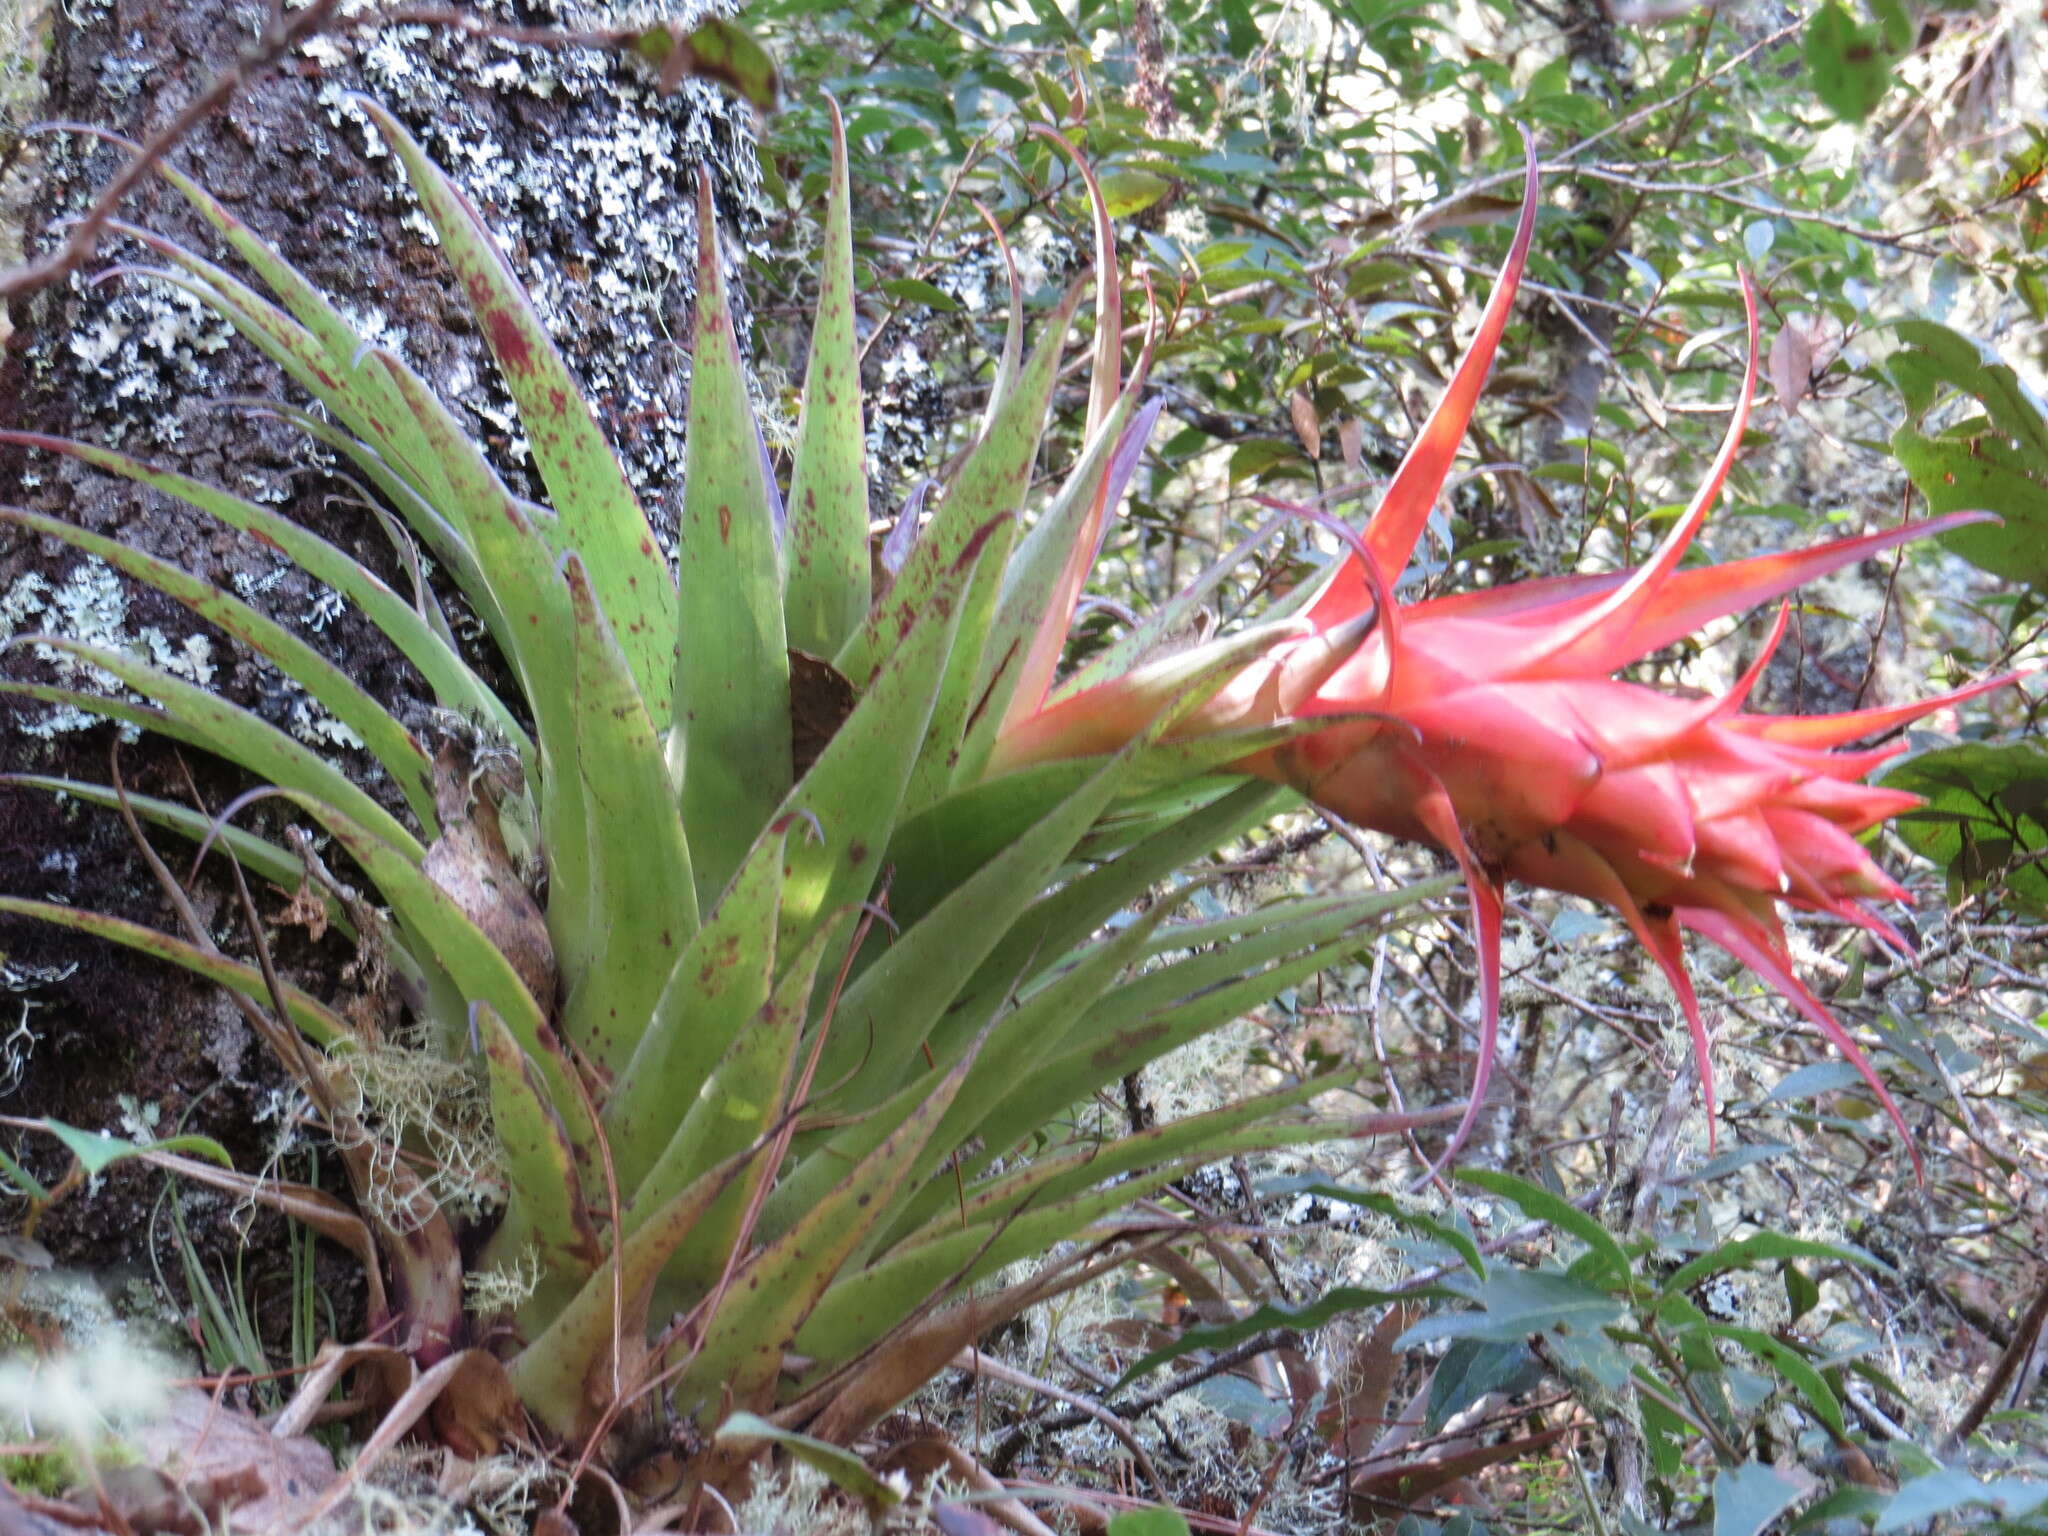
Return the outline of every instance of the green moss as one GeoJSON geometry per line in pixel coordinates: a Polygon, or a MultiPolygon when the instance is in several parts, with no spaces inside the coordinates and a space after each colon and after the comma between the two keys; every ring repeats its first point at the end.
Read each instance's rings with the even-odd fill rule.
{"type": "Polygon", "coordinates": [[[60,1497],[69,1491],[77,1481],[75,1464],[70,1454],[62,1450],[0,1454],[0,1479],[19,1492],[49,1498],[60,1497]]]}

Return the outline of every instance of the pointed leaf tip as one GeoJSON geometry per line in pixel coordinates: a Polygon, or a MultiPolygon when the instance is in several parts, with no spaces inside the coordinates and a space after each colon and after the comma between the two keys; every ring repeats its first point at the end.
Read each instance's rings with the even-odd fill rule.
{"type": "MultiPolygon", "coordinates": [[[[1363,534],[1382,571],[1396,574],[1407,566],[1458,452],[1511,313],[1532,240],[1539,206],[1540,166],[1532,137],[1525,131],[1524,192],[1515,234],[1478,328],[1457,365],[1447,388],[1402,462],[1363,534]]],[[[1366,577],[1355,555],[1342,562],[1335,579],[1315,604],[1311,614],[1320,622],[1355,610],[1367,593],[1366,577]]]]}

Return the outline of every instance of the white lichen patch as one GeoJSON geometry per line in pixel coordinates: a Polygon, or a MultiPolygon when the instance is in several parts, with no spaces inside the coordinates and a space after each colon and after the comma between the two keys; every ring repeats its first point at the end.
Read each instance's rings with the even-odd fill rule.
{"type": "MultiPolygon", "coordinates": [[[[650,73],[598,50],[548,50],[437,29],[397,26],[345,43],[327,40],[339,63],[352,54],[362,88],[391,107],[482,211],[572,368],[661,532],[671,532],[673,513],[660,499],[681,481],[684,361],[671,341],[683,330],[694,291],[696,166],[709,164],[719,193],[722,222],[738,218],[740,229],[722,228],[729,271],[761,251],[753,236],[767,210],[749,114],[713,86],[692,80],[664,98],[650,73]],[[502,114],[481,109],[490,100],[548,102],[550,134],[511,140],[502,114]]],[[[524,431],[495,372],[459,365],[435,385],[482,424],[481,435],[504,463],[520,466],[528,455],[524,431]]],[[[406,226],[432,239],[410,190],[338,70],[317,96],[331,123],[389,172],[406,226]]],[[[530,8],[488,3],[479,10],[522,25],[586,19],[590,8],[549,1],[530,8]]],[[[722,7],[687,7],[658,19],[684,27],[722,7]]],[[[735,304],[744,307],[743,284],[733,283],[735,304]]]]}
{"type": "Polygon", "coordinates": [[[947,420],[942,381],[911,339],[905,337],[881,360],[878,386],[867,397],[866,467],[871,482],[889,486],[901,484],[930,467],[934,446],[947,420]]]}
{"type": "Polygon", "coordinates": [[[78,1331],[65,1333],[78,1347],[55,1351],[17,1354],[0,1361],[0,1423],[19,1438],[55,1437],[77,1446],[95,1446],[121,1425],[145,1421],[156,1411],[175,1369],[125,1337],[103,1293],[85,1276],[52,1271],[33,1276],[27,1305],[68,1319],[78,1331]]]}
{"type": "Polygon", "coordinates": [[[127,46],[130,51],[123,53],[108,52],[101,57],[96,72],[102,93],[111,99],[120,100],[136,95],[157,68],[156,62],[147,57],[147,43],[139,32],[131,32],[127,46]]]}
{"type": "MultiPolygon", "coordinates": [[[[98,288],[74,273],[72,288],[82,301],[78,322],[60,342],[85,390],[82,408],[107,422],[108,433],[117,444],[138,436],[160,446],[175,441],[180,434],[174,402],[220,386],[209,361],[229,346],[233,329],[184,288],[139,272],[98,288]]],[[[58,341],[40,341],[30,351],[31,366],[43,374],[51,368],[50,350],[58,341]]]]}
{"type": "MultiPolygon", "coordinates": [[[[36,571],[23,574],[0,599],[0,646],[19,635],[42,634],[92,645],[147,663],[200,687],[212,684],[215,673],[212,641],[201,634],[174,639],[155,626],[130,627],[130,599],[118,573],[97,558],[87,556],[72,567],[58,586],[36,571]]],[[[75,691],[136,699],[117,678],[68,651],[36,643],[30,653],[53,669],[57,685],[75,691]]],[[[101,716],[68,704],[57,704],[17,726],[24,734],[47,740],[63,733],[87,729],[103,722],[101,716]]],[[[124,727],[124,735],[132,739],[133,728],[124,727]]]]}
{"type": "Polygon", "coordinates": [[[536,1293],[540,1279],[540,1261],[538,1251],[529,1244],[513,1260],[492,1267],[470,1270],[463,1278],[465,1306],[472,1315],[485,1318],[513,1313],[536,1293]]]}

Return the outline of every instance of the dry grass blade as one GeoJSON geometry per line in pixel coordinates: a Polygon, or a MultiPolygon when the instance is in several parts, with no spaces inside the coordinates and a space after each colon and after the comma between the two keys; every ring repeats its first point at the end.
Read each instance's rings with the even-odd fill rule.
{"type": "Polygon", "coordinates": [[[331,1341],[323,1347],[300,1382],[299,1391],[271,1423],[271,1432],[282,1437],[304,1432],[323,1421],[333,1391],[347,1373],[358,1366],[371,1366],[381,1378],[383,1404],[398,1398],[414,1376],[408,1357],[394,1346],[370,1343],[343,1346],[331,1341]]]}
{"type": "Polygon", "coordinates": [[[334,1512],[391,1447],[429,1414],[445,1390],[475,1368],[475,1350],[452,1354],[418,1375],[390,1406],[375,1430],[363,1441],[346,1473],[323,1493],[298,1528],[309,1529],[334,1512]]]}

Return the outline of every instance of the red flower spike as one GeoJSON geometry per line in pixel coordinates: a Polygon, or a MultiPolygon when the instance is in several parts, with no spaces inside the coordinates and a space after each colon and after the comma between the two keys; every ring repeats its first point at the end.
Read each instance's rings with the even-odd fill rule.
{"type": "MultiPolygon", "coordinates": [[[[1330,721],[1233,765],[1289,785],[1354,824],[1443,848],[1466,878],[1479,962],[1479,1046],[1471,1097],[1430,1178],[1460,1151],[1478,1117],[1498,1049],[1502,904],[1509,878],[1580,896],[1616,910],[1671,984],[1692,1038],[1713,1145],[1715,1109],[1708,1031],[1684,964],[1682,932],[1701,934],[1773,987],[1858,1069],[1922,1165],[1897,1105],[1858,1045],[1796,975],[1777,912],[1781,905],[1837,916],[1909,955],[1906,937],[1867,903],[1904,897],[1855,837],[1919,803],[1917,797],[1859,782],[1904,744],[1836,751],[2013,681],[2010,673],[1928,700],[1831,716],[1766,717],[1743,711],[1789,624],[1786,605],[1744,675],[1721,697],[1683,698],[1611,674],[1724,615],[1782,597],[1799,584],[1907,541],[1985,519],[1971,512],[1722,565],[1679,569],[1733,467],[1760,370],[1756,303],[1748,277],[1742,279],[1749,343],[1743,386],[1707,479],[1645,564],[1631,572],[1533,581],[1394,607],[1388,577],[1407,561],[1440,495],[1509,315],[1536,221],[1537,187],[1533,152],[1516,236],[1477,333],[1374,513],[1305,614],[1147,663],[1018,720],[996,748],[1002,766],[1113,748],[1135,737],[1187,680],[1236,645],[1241,671],[1172,733],[1181,738],[1251,727],[1330,721]]],[[[1268,503],[1327,524],[1323,513],[1268,503]]]]}

